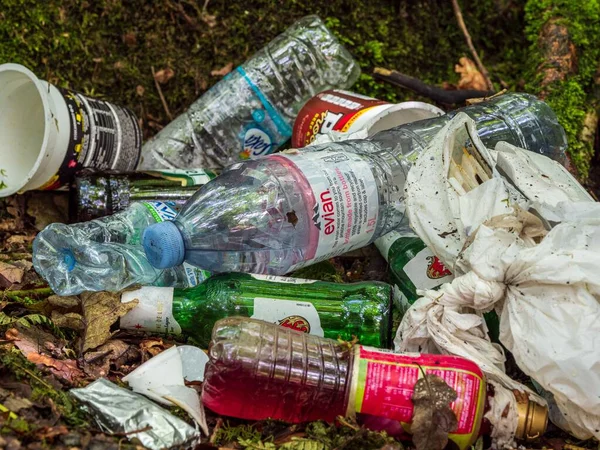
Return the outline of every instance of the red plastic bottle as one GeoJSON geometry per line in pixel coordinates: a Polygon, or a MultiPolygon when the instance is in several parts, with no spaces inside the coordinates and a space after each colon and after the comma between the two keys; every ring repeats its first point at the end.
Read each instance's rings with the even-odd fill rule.
{"type": "Polygon", "coordinates": [[[485,406],[487,386],[482,370],[474,363],[463,358],[444,355],[398,354],[356,344],[351,350],[334,340],[317,337],[253,319],[230,317],[217,322],[214,327],[202,395],[204,405],[219,414],[252,420],[271,418],[294,423],[323,419],[332,423],[338,415],[347,416],[367,414],[397,421],[409,432],[413,413],[412,395],[415,383],[422,375],[422,371],[440,376],[457,392],[457,399],[450,405],[458,418],[458,428],[449,436],[462,450],[474,443],[479,433],[485,406]]]}

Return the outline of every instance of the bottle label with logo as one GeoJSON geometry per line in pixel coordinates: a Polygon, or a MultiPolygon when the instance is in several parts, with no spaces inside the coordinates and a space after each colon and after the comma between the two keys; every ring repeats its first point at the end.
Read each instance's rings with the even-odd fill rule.
{"type": "Polygon", "coordinates": [[[486,382],[482,371],[474,362],[455,356],[400,353],[356,345],[351,380],[350,394],[347,414],[361,413],[400,421],[406,429],[412,420],[414,409],[412,398],[416,382],[423,377],[423,373],[437,375],[457,392],[457,398],[450,405],[458,420],[458,427],[448,436],[461,448],[467,448],[477,437],[484,410],[486,394],[486,382]]]}
{"type": "Polygon", "coordinates": [[[210,277],[211,273],[205,270],[199,268],[188,263],[184,261],[182,265],[187,279],[187,287],[194,287],[201,283],[210,277]]]}
{"type": "Polygon", "coordinates": [[[251,318],[257,319],[272,323],[299,331],[322,337],[324,336],[324,332],[321,326],[320,318],[316,309],[312,303],[299,301],[257,297],[254,300],[254,311],[251,318]]]}
{"type": "Polygon", "coordinates": [[[372,239],[377,225],[379,213],[379,196],[375,179],[368,162],[355,153],[322,150],[318,152],[299,152],[282,154],[275,156],[288,159],[302,172],[310,184],[314,197],[314,205],[310,205],[312,214],[312,227],[310,238],[313,243],[316,239],[317,245],[310,249],[306,256],[306,260],[291,267],[290,272],[306,265],[315,263],[367,245],[372,239]]]}
{"type": "Polygon", "coordinates": [[[166,221],[174,220],[177,215],[177,213],[171,206],[164,202],[156,201],[152,201],[148,202],[141,202],[148,210],[156,221],[158,223],[166,221]]]}
{"type": "Polygon", "coordinates": [[[171,334],[178,335],[182,333],[181,327],[175,319],[172,313],[174,288],[170,287],[144,287],[134,291],[129,291],[122,294],[120,302],[125,303],[137,299],[139,304],[120,319],[120,327],[124,329],[133,329],[164,334],[171,334]]]}
{"type": "Polygon", "coordinates": [[[417,289],[425,290],[429,289],[433,289],[444,283],[452,281],[454,277],[450,271],[429,248],[424,248],[412,259],[403,267],[403,270],[417,289]]]}
{"type": "Polygon", "coordinates": [[[318,280],[310,280],[299,278],[284,277],[280,276],[270,275],[254,274],[250,274],[252,278],[259,280],[263,280],[273,282],[292,284],[313,284],[318,280]]]}

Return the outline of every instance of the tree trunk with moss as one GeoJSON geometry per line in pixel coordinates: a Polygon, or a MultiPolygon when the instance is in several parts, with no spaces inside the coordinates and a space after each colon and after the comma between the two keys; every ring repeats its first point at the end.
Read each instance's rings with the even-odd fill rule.
{"type": "Polygon", "coordinates": [[[598,82],[598,66],[600,59],[600,2],[596,0],[529,0],[525,7],[527,27],[527,36],[532,44],[530,50],[532,66],[528,75],[527,89],[537,94],[553,108],[566,132],[569,143],[569,155],[574,169],[583,182],[587,179],[594,151],[593,146],[598,120],[598,111],[600,103],[596,86],[598,82]]]}

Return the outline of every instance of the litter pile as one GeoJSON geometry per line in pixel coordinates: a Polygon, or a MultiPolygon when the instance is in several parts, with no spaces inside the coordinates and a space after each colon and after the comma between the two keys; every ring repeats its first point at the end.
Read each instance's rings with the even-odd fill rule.
{"type": "MultiPolygon", "coordinates": [[[[360,431],[379,448],[400,448],[398,442],[410,440],[417,449],[442,449],[450,442],[461,450],[471,447],[483,435],[494,448],[510,448],[542,437],[550,421],[579,439],[600,438],[600,355],[596,349],[600,319],[600,207],[566,168],[566,136],[550,106],[526,93],[503,93],[449,112],[423,102],[389,103],[347,91],[360,75],[356,61],[315,15],[300,20],[203,95],[184,113],[143,146],[136,116],[125,108],[54,87],[18,64],[0,65],[0,131],[11,138],[2,144],[2,197],[30,190],[70,189],[70,223],[49,223],[32,242],[32,262],[18,260],[16,250],[0,262],[5,298],[24,295],[29,301],[2,311],[7,356],[17,352],[74,388],[61,401],[77,411],[74,417],[92,417],[101,430],[154,448],[216,444],[225,418],[258,421],[273,419],[297,426],[317,420],[360,431]],[[374,244],[387,262],[390,284],[374,280],[349,283],[311,280],[311,269],[374,244]],[[56,295],[40,300],[50,289],[22,278],[31,264],[56,295]],[[507,353],[518,366],[507,371],[507,353]]],[[[0,402],[8,429],[15,429],[23,405],[5,396],[0,402]]],[[[270,448],[304,448],[317,433],[314,422],[304,432],[270,448]]]]}

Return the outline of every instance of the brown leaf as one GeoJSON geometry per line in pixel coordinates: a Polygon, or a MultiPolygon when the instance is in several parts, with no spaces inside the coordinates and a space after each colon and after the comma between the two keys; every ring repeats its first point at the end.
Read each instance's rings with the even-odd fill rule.
{"type": "Polygon", "coordinates": [[[90,376],[96,378],[107,376],[109,372],[111,363],[120,358],[129,350],[130,345],[120,340],[111,340],[94,351],[87,352],[84,357],[84,371],[90,376]]]}
{"type": "Polygon", "coordinates": [[[22,268],[0,261],[0,287],[8,288],[14,284],[20,283],[22,281],[25,270],[22,268]]]}
{"type": "Polygon", "coordinates": [[[111,336],[110,328],[117,320],[135,307],[138,303],[137,298],[127,303],[121,303],[120,298],[120,294],[116,293],[102,292],[84,292],[81,296],[85,327],[83,342],[83,351],[96,348],[106,342],[111,336]]]}
{"type": "Polygon", "coordinates": [[[214,28],[216,25],[216,16],[205,13],[204,12],[201,16],[201,18],[206,24],[209,28],[214,28]]]}
{"type": "Polygon", "coordinates": [[[68,428],[62,424],[57,426],[49,427],[44,427],[36,432],[36,437],[41,440],[51,439],[57,436],[64,435],[68,434],[69,432],[68,428]]]}
{"type": "Polygon", "coordinates": [[[221,68],[220,69],[211,71],[211,75],[214,76],[224,76],[231,72],[233,68],[233,63],[231,62],[221,68]]]}
{"type": "Polygon", "coordinates": [[[33,403],[29,400],[25,398],[22,398],[14,396],[11,396],[4,400],[3,401],[3,405],[11,411],[18,413],[22,409],[26,409],[32,407],[33,403]]]}
{"type": "Polygon", "coordinates": [[[429,374],[419,379],[415,385],[412,400],[414,404],[414,411],[411,428],[412,439],[417,450],[441,450],[448,444],[448,433],[456,429],[458,422],[455,414],[449,406],[456,399],[457,393],[441,378],[433,374],[429,374]]]}
{"type": "Polygon", "coordinates": [[[36,326],[24,327],[21,325],[16,325],[15,327],[7,331],[6,336],[8,339],[10,331],[10,337],[14,344],[26,357],[32,353],[47,352],[58,357],[62,354],[65,343],[52,334],[44,331],[36,326]]]}
{"type": "Polygon", "coordinates": [[[12,235],[7,239],[6,244],[9,246],[20,246],[25,245],[33,241],[35,237],[34,235],[29,236],[25,235],[12,235]]]}
{"type": "Polygon", "coordinates": [[[76,308],[80,306],[81,302],[79,298],[75,296],[63,296],[53,295],[48,298],[48,302],[53,306],[66,309],[76,308]]]}
{"type": "Polygon", "coordinates": [[[459,64],[455,65],[455,72],[460,74],[460,79],[458,83],[458,89],[487,90],[487,86],[484,78],[477,68],[474,62],[470,59],[466,57],[461,57],[459,60],[459,64]]]}
{"type": "Polygon", "coordinates": [[[58,327],[62,327],[71,329],[76,330],[83,330],[85,327],[84,323],[84,319],[82,315],[74,312],[63,314],[55,310],[51,311],[51,319],[58,327]]]}
{"type": "Polygon", "coordinates": [[[162,339],[147,339],[142,341],[139,345],[143,355],[147,352],[153,357],[170,347],[170,345],[165,345],[162,339]]]}
{"type": "Polygon", "coordinates": [[[137,40],[136,33],[132,32],[129,32],[122,35],[122,37],[123,43],[130,47],[132,47],[136,45],[137,44],[137,40]]]}
{"type": "Polygon", "coordinates": [[[45,366],[56,376],[70,383],[73,383],[86,375],[79,369],[75,360],[59,360],[37,353],[31,353],[27,355],[27,359],[34,364],[45,366]]]}
{"type": "Polygon", "coordinates": [[[144,95],[145,91],[145,89],[142,85],[138,85],[137,87],[136,85],[136,94],[141,97],[144,95]]]}
{"type": "Polygon", "coordinates": [[[154,74],[154,78],[158,83],[163,84],[167,83],[175,74],[175,72],[170,68],[165,68],[167,69],[162,69],[158,71],[154,74]]]}

